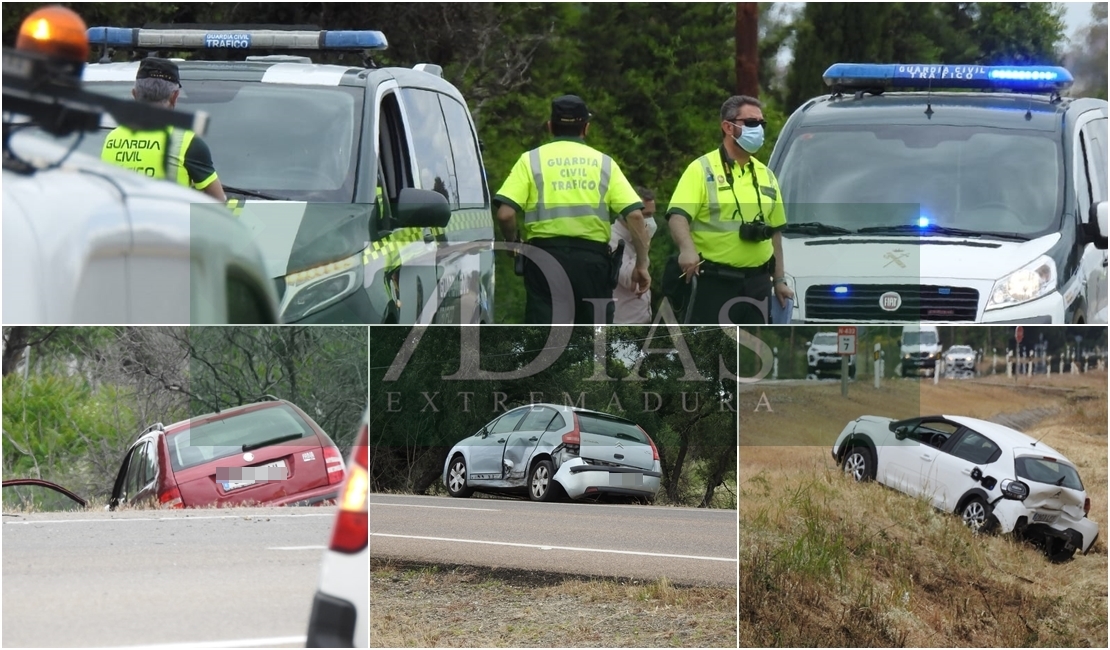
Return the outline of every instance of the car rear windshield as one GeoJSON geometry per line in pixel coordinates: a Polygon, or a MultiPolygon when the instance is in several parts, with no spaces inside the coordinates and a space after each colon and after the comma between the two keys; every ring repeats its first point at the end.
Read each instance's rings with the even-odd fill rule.
{"type": "Polygon", "coordinates": [[[276,444],[298,440],[315,433],[303,418],[292,409],[284,405],[252,411],[195,426],[168,436],[172,467],[177,471],[243,452],[243,447],[253,448],[264,447],[268,441],[276,444]]]}
{"type": "Polygon", "coordinates": [[[1017,477],[1035,482],[1060,486],[1076,490],[1083,490],[1082,483],[1076,470],[1069,465],[1041,458],[1020,456],[1014,459],[1017,477]]]}
{"type": "Polygon", "coordinates": [[[645,444],[650,444],[646,435],[634,424],[624,420],[606,418],[589,414],[577,413],[580,432],[600,435],[627,440],[633,440],[645,444]]]}
{"type": "MultiPolygon", "coordinates": [[[[364,90],[356,87],[296,85],[218,80],[185,80],[176,108],[181,111],[208,113],[209,123],[203,139],[210,149],[215,168],[222,184],[234,188],[257,191],[281,199],[304,201],[350,203],[354,198],[364,90]]],[[[130,98],[133,84],[114,82],[87,82],[86,87],[91,91],[122,98],[130,98]]],[[[81,151],[98,158],[109,128],[96,133],[86,134],[78,147],[81,151]]]]}
{"type": "Polygon", "coordinates": [[[968,125],[846,125],[803,127],[794,132],[777,176],[794,223],[816,222],[855,231],[864,228],[926,225],[1029,238],[1055,231],[1060,214],[1064,170],[1059,145],[1050,132],[968,125]]]}

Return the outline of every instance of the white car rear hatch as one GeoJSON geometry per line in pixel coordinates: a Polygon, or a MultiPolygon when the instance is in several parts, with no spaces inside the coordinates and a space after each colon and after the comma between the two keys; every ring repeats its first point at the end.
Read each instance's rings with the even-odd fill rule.
{"type": "Polygon", "coordinates": [[[580,457],[587,462],[652,470],[654,465],[654,456],[651,444],[645,433],[634,424],[621,419],[608,417],[602,414],[578,412],[576,415],[580,432],[580,457]]]}
{"type": "MultiPolygon", "coordinates": [[[[1015,468],[1017,477],[1029,486],[1029,495],[1024,501],[1024,505],[1032,510],[1051,511],[1062,511],[1075,520],[1085,517],[1084,507],[1087,496],[1077,471],[1070,463],[1056,456],[1047,456],[1038,450],[1026,448],[1016,448],[1014,452],[1015,456],[1015,468]]],[[[1054,519],[1051,514],[1046,512],[1044,516],[1035,515],[1034,523],[1052,523],[1054,519]]]]}

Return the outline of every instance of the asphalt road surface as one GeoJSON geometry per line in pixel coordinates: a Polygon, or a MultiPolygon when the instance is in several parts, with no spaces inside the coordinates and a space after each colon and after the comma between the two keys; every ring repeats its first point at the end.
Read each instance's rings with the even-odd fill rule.
{"type": "Polygon", "coordinates": [[[303,647],[321,559],[335,517],[334,507],[130,511],[119,513],[100,511],[3,516],[2,543],[3,647],[64,647],[147,646],[208,643],[210,647],[303,647]]]}
{"type": "Polygon", "coordinates": [[[738,511],[706,509],[582,503],[537,503],[523,500],[435,497],[371,494],[369,507],[370,527],[370,553],[374,557],[507,568],[541,570],[572,574],[653,579],[664,577],[677,584],[737,585],[738,511]]]}

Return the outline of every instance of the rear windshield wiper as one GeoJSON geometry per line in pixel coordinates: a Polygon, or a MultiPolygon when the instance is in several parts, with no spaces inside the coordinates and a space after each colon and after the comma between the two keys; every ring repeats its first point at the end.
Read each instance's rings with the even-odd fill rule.
{"type": "Polygon", "coordinates": [[[1029,241],[1030,237],[1013,233],[987,232],[939,226],[928,226],[924,228],[914,224],[866,227],[858,230],[859,234],[876,234],[885,233],[900,234],[904,233],[917,234],[922,236],[935,235],[941,235],[983,238],[996,238],[1017,241],[1029,241]]]}
{"type": "Polygon", "coordinates": [[[838,235],[853,234],[854,231],[837,226],[830,225],[818,222],[807,222],[803,223],[787,223],[785,227],[785,232],[794,232],[817,235],[838,235]]]}
{"type": "Polygon", "coordinates": [[[246,444],[242,446],[242,451],[244,452],[288,441],[299,439],[306,435],[302,433],[291,433],[257,443],[246,444]]]}
{"type": "Polygon", "coordinates": [[[232,187],[227,185],[223,185],[223,190],[227,193],[241,194],[244,195],[269,200],[284,200],[283,198],[277,196],[255,191],[232,187]]]}

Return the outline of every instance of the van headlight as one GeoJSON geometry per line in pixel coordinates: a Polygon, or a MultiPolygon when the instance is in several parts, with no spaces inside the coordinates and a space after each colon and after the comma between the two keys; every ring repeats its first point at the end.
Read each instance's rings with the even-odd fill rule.
{"type": "Polygon", "coordinates": [[[1042,256],[1031,264],[1011,274],[996,282],[986,306],[987,310],[1009,307],[1033,300],[1053,292],[1057,289],[1057,274],[1055,262],[1047,256],[1042,256]]]}
{"type": "Polygon", "coordinates": [[[285,276],[285,290],[281,307],[282,321],[287,322],[296,321],[339,301],[358,290],[363,285],[363,266],[362,259],[364,251],[360,251],[356,254],[345,259],[320,265],[290,274],[285,276]]]}

